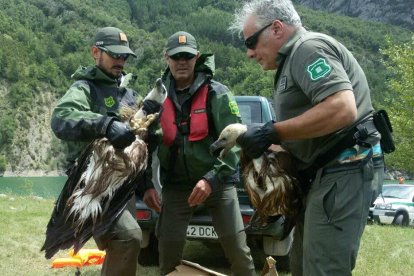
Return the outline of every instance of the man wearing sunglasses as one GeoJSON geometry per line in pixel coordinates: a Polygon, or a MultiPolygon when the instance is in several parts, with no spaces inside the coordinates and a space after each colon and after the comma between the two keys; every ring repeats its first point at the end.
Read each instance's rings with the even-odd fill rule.
{"type": "Polygon", "coordinates": [[[165,57],[168,67],[163,77],[168,91],[168,99],[164,102],[160,120],[163,136],[158,151],[162,189],[162,205],[152,183],[148,183],[143,199],[148,206],[160,213],[156,231],[159,244],[160,275],[170,274],[181,261],[186,238],[187,226],[197,205],[204,204],[211,212],[214,227],[226,256],[230,263],[233,275],[255,275],[254,266],[244,231],[235,185],[239,180],[237,169],[238,160],[237,150],[233,150],[222,161],[209,154],[209,147],[218,137],[223,128],[229,124],[240,122],[240,116],[234,97],[226,86],[213,80],[214,66],[214,56],[210,54],[200,54],[194,37],[189,33],[180,31],[172,35],[166,43],[165,57]]]}
{"type": "MultiPolygon", "coordinates": [[[[95,37],[91,49],[91,53],[95,61],[95,66],[81,67],[71,76],[75,81],[66,93],[59,101],[52,114],[51,126],[56,136],[61,139],[66,141],[68,146],[68,174],[76,163],[76,159],[80,154],[83,148],[96,138],[106,137],[116,149],[123,149],[131,144],[135,140],[135,136],[125,124],[120,121],[119,115],[121,107],[126,106],[136,109],[142,100],[136,91],[126,88],[129,80],[133,79],[132,73],[127,75],[123,72],[126,59],[131,56],[136,57],[135,53],[130,49],[127,37],[120,29],[112,27],[100,28],[95,37]]],[[[102,268],[102,275],[136,275],[137,262],[142,236],[141,230],[135,219],[135,196],[131,193],[131,199],[125,209],[121,210],[117,219],[103,235],[94,237],[99,249],[106,250],[106,256],[102,268]]],[[[160,107],[155,102],[145,101],[144,106],[148,114],[159,111],[160,107]]]]}
{"type": "Polygon", "coordinates": [[[376,198],[381,188],[383,176],[383,158],[379,142],[380,136],[372,121],[373,108],[371,102],[369,87],[364,73],[352,54],[341,44],[331,37],[326,35],[307,31],[302,27],[300,18],[290,0],[255,0],[247,3],[237,12],[230,30],[238,32],[244,37],[248,57],[256,60],[264,70],[278,70],[275,77],[273,98],[277,122],[269,122],[263,125],[249,127],[246,133],[237,140],[245,153],[252,158],[258,158],[270,145],[278,145],[289,152],[295,157],[301,176],[300,180],[305,194],[305,209],[300,217],[296,219],[294,243],[291,253],[291,275],[350,275],[355,265],[360,241],[367,219],[371,200],[376,198]]]}

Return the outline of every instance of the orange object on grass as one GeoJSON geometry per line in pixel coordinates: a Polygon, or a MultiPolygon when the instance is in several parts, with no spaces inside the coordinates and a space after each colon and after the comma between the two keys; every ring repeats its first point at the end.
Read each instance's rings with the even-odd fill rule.
{"type": "Polygon", "coordinates": [[[52,268],[73,267],[79,267],[91,265],[98,265],[104,262],[106,252],[96,249],[82,249],[75,255],[73,249],[68,252],[70,258],[61,258],[55,259],[52,263],[52,268]]]}
{"type": "Polygon", "coordinates": [[[89,265],[97,265],[102,264],[105,258],[105,253],[107,252],[96,249],[81,249],[75,256],[73,250],[74,249],[70,250],[69,255],[73,258],[77,258],[81,259],[84,266],[89,265]]]}
{"type": "Polygon", "coordinates": [[[56,268],[71,267],[80,267],[82,266],[82,262],[80,259],[76,258],[59,258],[52,261],[52,268],[56,268]]]}

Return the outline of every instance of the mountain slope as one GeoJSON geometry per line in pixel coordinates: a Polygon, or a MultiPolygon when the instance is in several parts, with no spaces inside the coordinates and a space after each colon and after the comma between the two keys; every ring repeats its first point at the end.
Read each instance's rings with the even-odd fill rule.
{"type": "MultiPolygon", "coordinates": [[[[214,52],[216,60],[216,79],[230,87],[234,94],[271,96],[272,92],[273,72],[263,72],[259,66],[246,58],[243,43],[227,31],[233,12],[241,3],[236,0],[92,0],[86,1],[70,0],[0,0],[0,107],[0,175],[6,171],[6,175],[16,174],[21,175],[37,172],[50,173],[58,170],[62,172],[65,152],[61,142],[52,135],[49,123],[51,111],[56,102],[65,92],[72,82],[70,76],[79,65],[88,65],[93,63],[89,50],[91,39],[98,28],[113,25],[125,31],[138,58],[128,60],[125,70],[135,74],[139,77],[133,87],[143,95],[150,88],[166,66],[163,57],[163,49],[166,38],[177,30],[185,30],[194,34],[199,42],[201,52],[214,52]]],[[[389,36],[394,43],[405,42],[412,36],[412,32],[393,26],[318,11],[302,7],[298,7],[305,26],[311,30],[325,32],[335,37],[349,48],[360,62],[369,80],[375,105],[380,106],[387,97],[392,97],[392,91],[388,90],[384,80],[392,77],[382,64],[379,49],[385,45],[385,36],[389,36]]]]}
{"type": "Polygon", "coordinates": [[[335,13],[368,20],[391,24],[409,29],[414,31],[414,1],[410,0],[295,0],[294,3],[298,3],[312,9],[335,13]]]}

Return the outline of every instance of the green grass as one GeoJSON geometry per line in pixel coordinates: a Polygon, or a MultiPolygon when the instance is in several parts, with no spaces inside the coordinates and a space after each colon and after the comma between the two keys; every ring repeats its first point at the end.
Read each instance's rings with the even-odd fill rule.
{"type": "MultiPolygon", "coordinates": [[[[72,268],[50,269],[52,260],[46,260],[40,249],[43,243],[45,230],[53,205],[53,200],[34,197],[24,197],[5,195],[0,195],[0,275],[8,276],[23,275],[74,275],[76,270],[72,268]]],[[[352,275],[369,276],[379,275],[383,276],[394,275],[412,275],[414,267],[414,229],[376,225],[368,225],[364,233],[356,267],[352,275]]],[[[229,266],[220,248],[216,247],[210,248],[198,242],[188,242],[184,252],[184,258],[223,273],[230,273],[229,266]]],[[[138,275],[158,275],[158,267],[138,267],[138,275]]],[[[100,275],[100,266],[83,267],[81,271],[82,275],[100,275]]],[[[92,239],[86,244],[85,248],[97,248],[92,239]]],[[[67,257],[67,251],[61,251],[53,258],[62,257],[67,257]]],[[[258,267],[258,273],[262,267],[258,267]]]]}

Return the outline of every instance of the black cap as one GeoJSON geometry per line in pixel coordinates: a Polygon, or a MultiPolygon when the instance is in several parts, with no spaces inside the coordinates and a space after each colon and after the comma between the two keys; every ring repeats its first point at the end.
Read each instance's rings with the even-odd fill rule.
{"type": "Polygon", "coordinates": [[[128,54],[132,55],[136,58],[136,54],[129,48],[129,43],[127,37],[124,32],[117,28],[113,27],[104,27],[99,30],[96,35],[94,39],[94,45],[98,47],[102,47],[106,49],[110,52],[117,54],[128,54]]]}
{"type": "Polygon", "coordinates": [[[196,55],[198,51],[197,48],[197,44],[196,39],[192,35],[188,33],[183,31],[179,31],[174,34],[168,38],[168,40],[166,44],[166,51],[168,56],[171,56],[176,54],[179,53],[185,52],[190,53],[196,55]]]}

